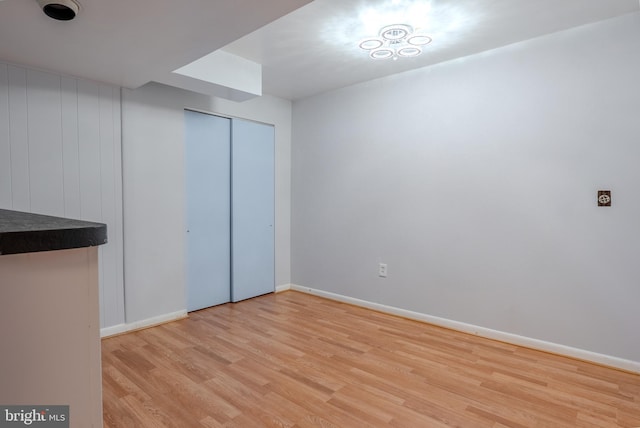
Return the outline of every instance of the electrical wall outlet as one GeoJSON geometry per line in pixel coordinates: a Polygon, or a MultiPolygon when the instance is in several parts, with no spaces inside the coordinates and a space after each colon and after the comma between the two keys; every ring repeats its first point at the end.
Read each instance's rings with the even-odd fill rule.
{"type": "Polygon", "coordinates": [[[378,276],[381,277],[386,278],[387,276],[387,264],[383,263],[380,263],[379,265],[378,276]]]}
{"type": "Polygon", "coordinates": [[[612,198],[611,197],[611,191],[609,190],[599,190],[598,193],[598,206],[610,207],[611,205],[612,198]]]}

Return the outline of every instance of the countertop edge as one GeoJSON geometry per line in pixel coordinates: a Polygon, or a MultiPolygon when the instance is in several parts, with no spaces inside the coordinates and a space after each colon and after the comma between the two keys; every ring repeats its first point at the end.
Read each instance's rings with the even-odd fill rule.
{"type": "Polygon", "coordinates": [[[107,243],[107,226],[101,223],[87,222],[76,220],[0,209],[0,255],[7,255],[90,247],[102,245],[107,243]]]}

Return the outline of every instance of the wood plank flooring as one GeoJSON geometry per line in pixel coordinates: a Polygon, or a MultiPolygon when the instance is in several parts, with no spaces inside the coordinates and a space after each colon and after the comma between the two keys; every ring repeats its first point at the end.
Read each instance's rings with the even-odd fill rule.
{"type": "Polygon", "coordinates": [[[161,427],[459,427],[640,427],[640,376],[456,332],[296,292],[290,291],[190,313],[190,318],[102,341],[104,428],[161,427]]]}

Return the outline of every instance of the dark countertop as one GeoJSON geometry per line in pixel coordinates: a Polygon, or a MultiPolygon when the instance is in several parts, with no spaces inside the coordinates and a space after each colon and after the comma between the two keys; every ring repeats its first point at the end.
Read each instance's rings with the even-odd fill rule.
{"type": "Polygon", "coordinates": [[[97,246],[107,243],[107,226],[104,224],[36,214],[0,209],[0,255],[57,250],[97,246]]]}

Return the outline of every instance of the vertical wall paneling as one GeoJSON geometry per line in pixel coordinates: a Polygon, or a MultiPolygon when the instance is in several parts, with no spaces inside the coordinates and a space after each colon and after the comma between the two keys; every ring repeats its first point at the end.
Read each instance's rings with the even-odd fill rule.
{"type": "Polygon", "coordinates": [[[62,133],[63,178],[64,196],[64,206],[65,216],[73,218],[81,218],[80,198],[79,155],[78,120],[78,104],[77,79],[64,77],[61,80],[61,111],[62,133]]]}
{"type": "Polygon", "coordinates": [[[94,220],[102,217],[101,202],[101,177],[100,144],[100,114],[99,85],[91,82],[83,81],[78,81],[78,131],[80,144],[79,151],[80,189],[81,213],[81,220],[94,220]]]}
{"type": "Polygon", "coordinates": [[[0,63],[0,207],[11,208],[11,153],[10,149],[9,110],[8,73],[8,67],[4,64],[0,63]]]}
{"type": "MultiPolygon", "coordinates": [[[[101,216],[102,220],[108,224],[115,224],[117,216],[116,207],[113,202],[116,197],[116,192],[114,180],[109,178],[115,175],[114,130],[113,91],[113,87],[101,85],[99,91],[100,157],[100,170],[102,175],[100,196],[101,216]]],[[[117,304],[117,289],[106,285],[115,283],[117,270],[112,268],[106,270],[106,266],[115,266],[117,254],[114,246],[103,247],[100,260],[102,271],[102,300],[105,307],[115,308],[117,304]]],[[[104,312],[102,325],[113,325],[113,320],[109,319],[110,312],[104,312]]]]}
{"type": "Polygon", "coordinates": [[[31,211],[47,215],[64,216],[62,136],[60,76],[33,70],[27,70],[27,100],[29,155],[29,175],[31,211]]]}
{"type": "Polygon", "coordinates": [[[107,311],[103,310],[102,312],[111,314],[110,321],[103,325],[117,325],[125,322],[124,279],[123,205],[122,164],[122,152],[121,137],[122,133],[121,118],[121,92],[120,88],[112,88],[111,97],[112,102],[111,107],[113,114],[113,150],[114,156],[113,160],[114,166],[113,175],[112,179],[115,192],[113,202],[115,223],[109,225],[111,232],[110,237],[115,253],[115,274],[114,283],[110,286],[114,289],[115,297],[115,307],[111,308],[107,311]]]}
{"type": "Polygon", "coordinates": [[[28,118],[26,82],[26,69],[8,65],[8,88],[10,104],[9,109],[9,118],[11,161],[12,209],[20,211],[30,211],[31,207],[30,200],[29,163],[28,118]]]}
{"type": "Polygon", "coordinates": [[[121,105],[119,88],[46,72],[0,63],[0,207],[107,223],[109,243],[100,247],[100,286],[101,326],[108,327],[124,323],[123,238],[122,202],[121,105]]]}

